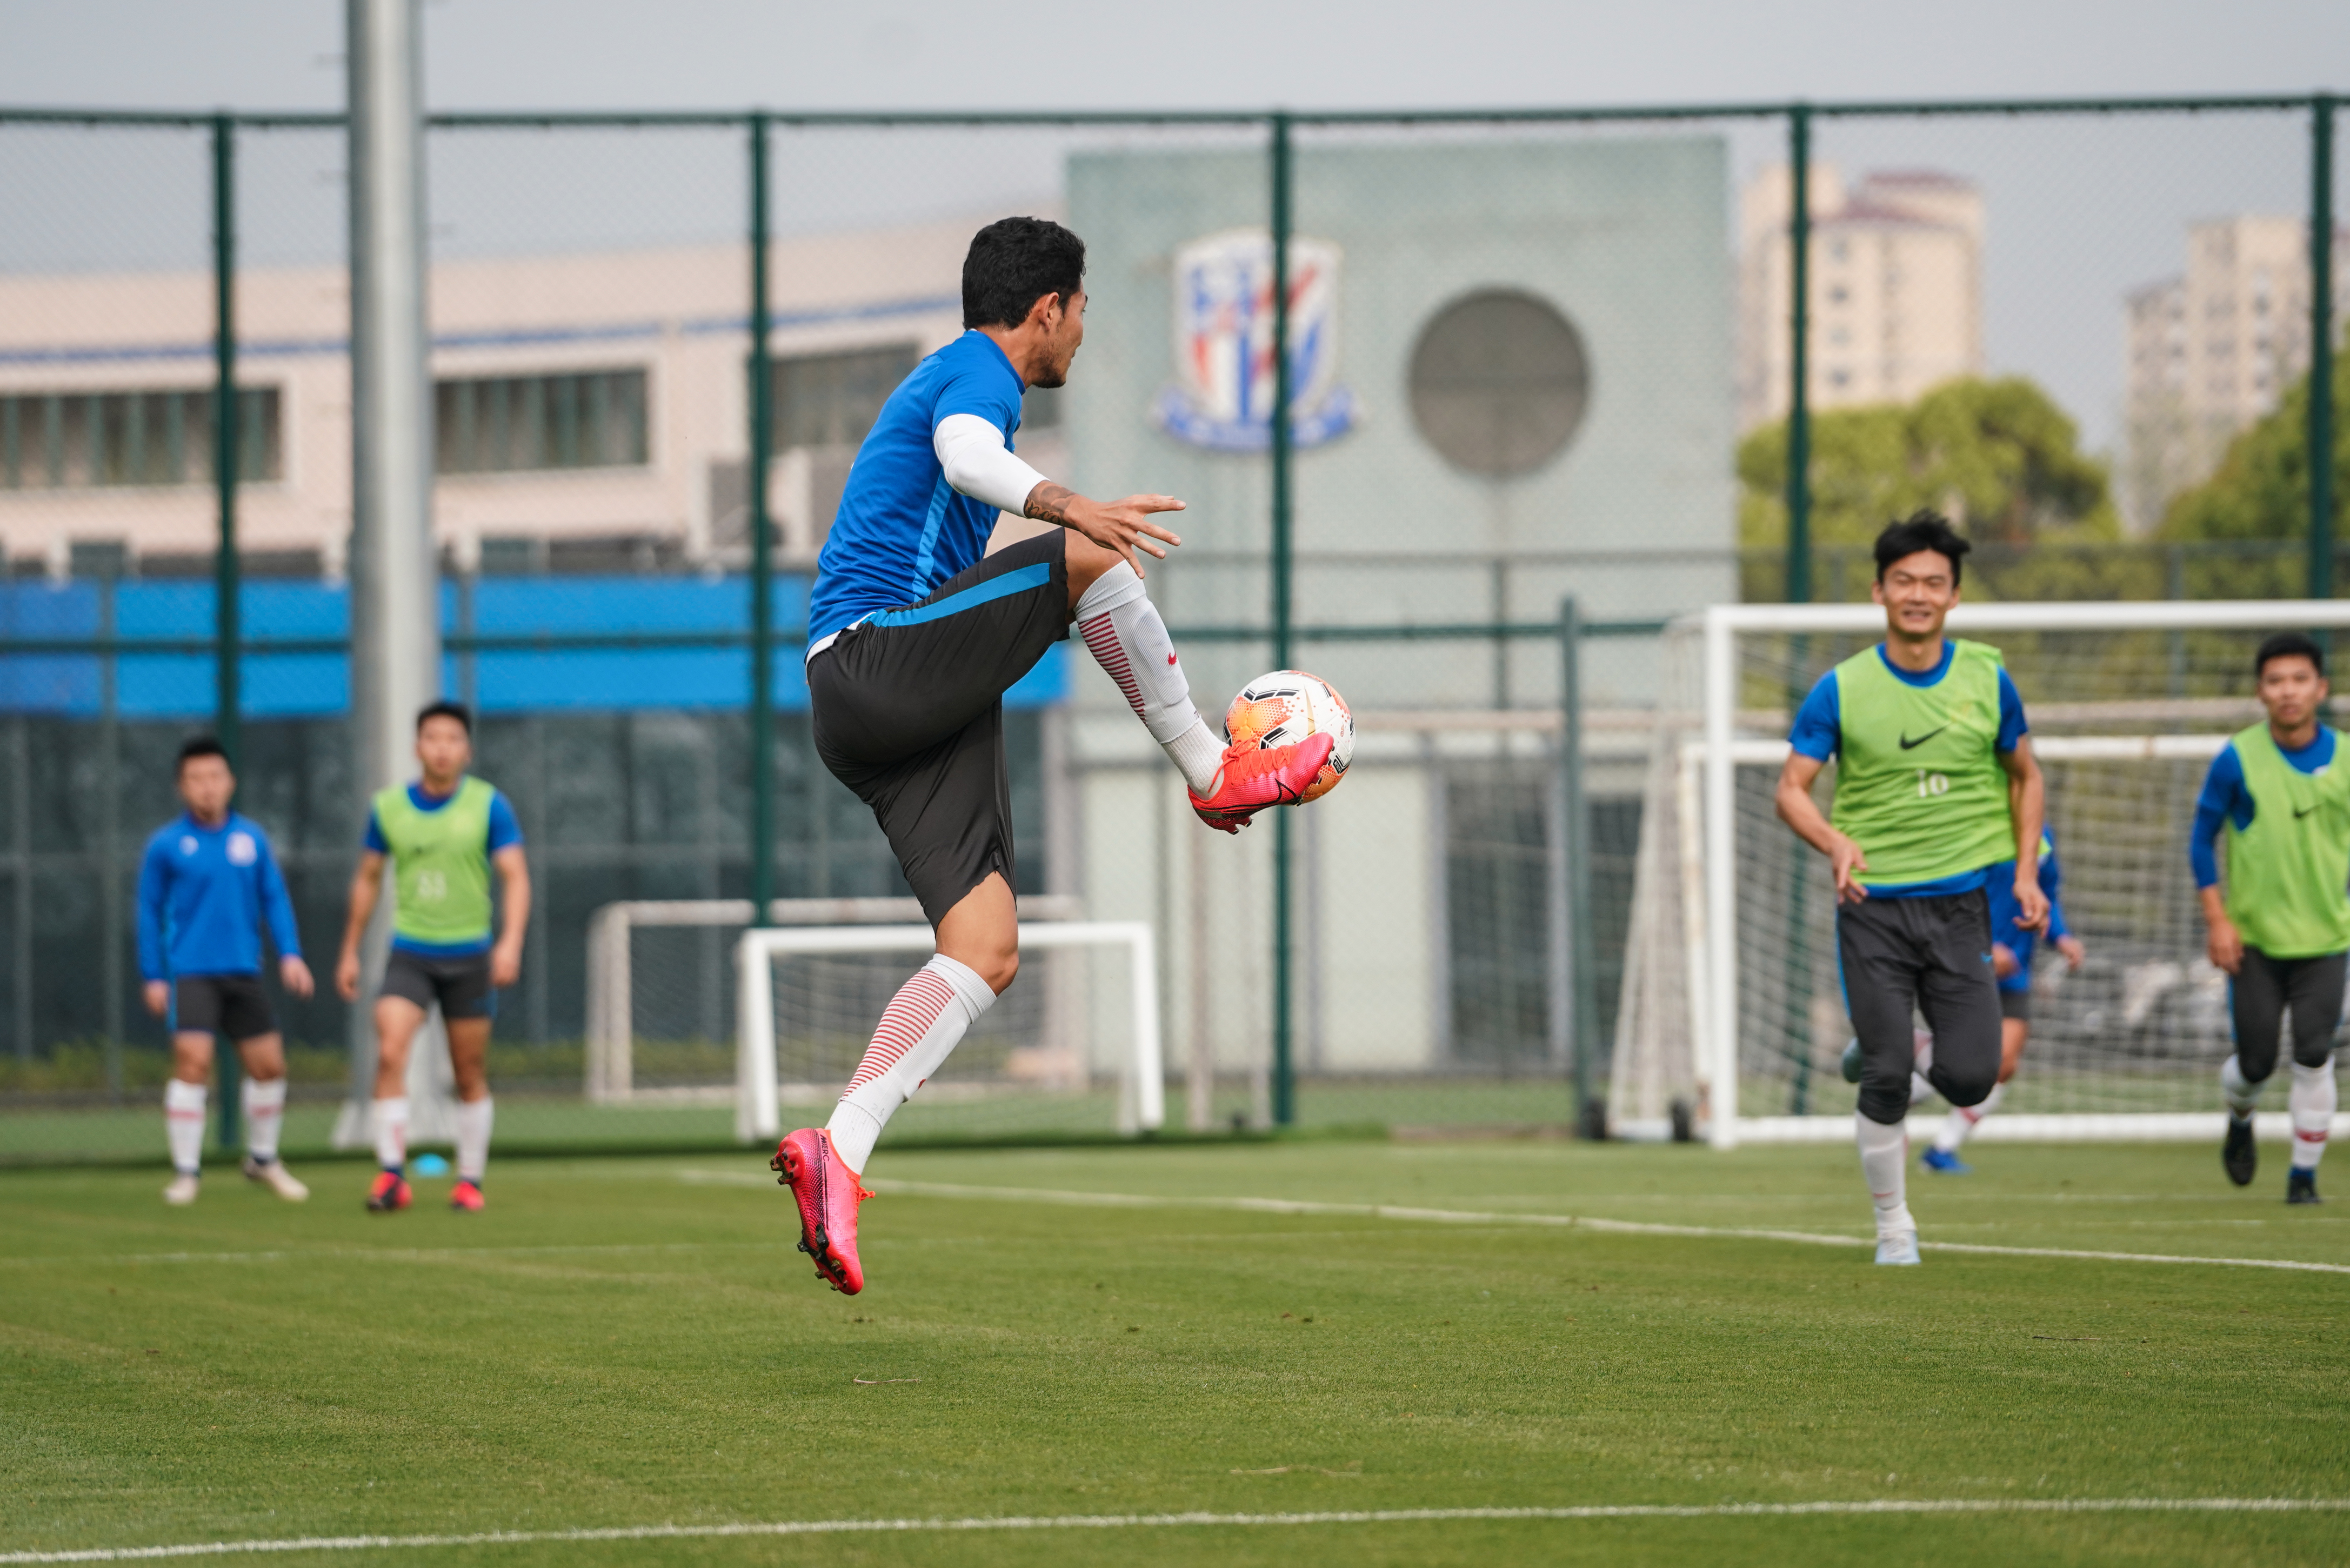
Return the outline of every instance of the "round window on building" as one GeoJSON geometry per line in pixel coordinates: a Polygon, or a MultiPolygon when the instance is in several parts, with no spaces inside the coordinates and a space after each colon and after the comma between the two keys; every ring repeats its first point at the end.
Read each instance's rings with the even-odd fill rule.
{"type": "Polygon", "coordinates": [[[1590,369],[1582,337],[1569,320],[1547,301],[1514,289],[1488,289],[1468,295],[1446,306],[1422,328],[1409,369],[1409,394],[1415,424],[1422,436],[1452,465],[1482,477],[1508,478],[1527,474],[1553,460],[1574,437],[1587,410],[1590,369]]]}

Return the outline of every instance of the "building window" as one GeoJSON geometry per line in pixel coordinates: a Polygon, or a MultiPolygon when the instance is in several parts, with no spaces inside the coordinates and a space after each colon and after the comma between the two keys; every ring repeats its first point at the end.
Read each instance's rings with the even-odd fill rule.
{"type": "MultiPolygon", "coordinates": [[[[209,483],[213,475],[213,389],[0,394],[0,490],[66,490],[161,486],[209,483]]],[[[275,387],[238,389],[238,474],[244,482],[273,481],[281,477],[280,394],[275,387]]]]}
{"type": "Polygon", "coordinates": [[[862,442],[889,397],[914,369],[920,358],[917,344],[899,343],[842,352],[788,358],[775,362],[772,431],[776,450],[798,447],[854,447],[862,442]]]}
{"type": "Polygon", "coordinates": [[[527,376],[442,379],[435,386],[437,472],[442,475],[634,466],[648,462],[647,374],[641,368],[527,376]]]}

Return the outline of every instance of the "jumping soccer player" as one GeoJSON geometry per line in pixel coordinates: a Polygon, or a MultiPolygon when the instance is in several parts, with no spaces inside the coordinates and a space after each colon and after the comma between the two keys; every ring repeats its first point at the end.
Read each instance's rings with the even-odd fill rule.
{"type": "Polygon", "coordinates": [[[856,457],[811,592],[806,669],[816,744],[828,769],[871,807],[936,934],[936,952],[891,1001],[827,1127],[787,1134],[773,1162],[795,1196],[806,1250],[832,1287],[854,1294],[864,1283],[856,1240],[861,1172],[887,1120],[933,1073],[1018,971],[1018,939],[1001,696],[1075,626],[1186,781],[1194,810],[1210,826],[1234,833],[1263,807],[1296,802],[1329,754],[1328,736],[1267,751],[1225,746],[1196,711],[1166,627],[1146,593],[1137,549],[1161,559],[1179,536],[1149,519],[1184,504],[1155,493],[1100,504],[1048,480],[1013,454],[1024,389],[1063,386],[1084,334],[1084,243],[1045,219],[1006,218],[975,234],[963,265],[963,335],[921,362],[887,401],[856,457]],[[984,555],[1000,511],[1059,525],[984,555]]]}
{"type": "Polygon", "coordinates": [[[348,1002],[359,997],[359,943],[380,898],[387,859],[392,864],[395,890],[393,940],[374,1012],[379,1050],[372,1119],[380,1169],[366,1201],[377,1213],[406,1209],[412,1199],[404,1173],[409,1112],[405,1076],[411,1045],[431,1006],[441,1007],[460,1103],[455,1109],[456,1175],[451,1208],[479,1212],[494,1116],[485,1067],[496,990],[515,983],[532,902],[521,831],[506,798],[488,783],[471,776],[470,712],[461,704],[439,701],[420,711],[415,731],[421,781],[380,791],[373,800],[362,856],[349,890],[348,916],[337,972],[338,990],[348,1002]],[[500,909],[493,909],[490,872],[494,866],[501,886],[500,909]]]}
{"type": "Polygon", "coordinates": [[[263,923],[279,953],[279,978],[288,993],[307,999],[313,990],[286,884],[266,836],[257,825],[230,809],[236,784],[221,742],[201,736],[180,747],[176,785],[187,810],[154,833],[147,844],[139,886],[138,946],[147,1007],[172,1023],[174,1069],[165,1093],[167,1138],[175,1174],[162,1196],[174,1206],[192,1203],[198,1196],[207,1095],[216,1033],[228,1036],[245,1069],[242,1102],[248,1138],[243,1173],[292,1202],[307,1199],[309,1190],[279,1162],[278,1147],[286,1088],[284,1048],[261,973],[263,923]]]}
{"type": "MultiPolygon", "coordinates": [[[[1993,940],[1992,955],[2002,1022],[2002,1057],[1997,1084],[1981,1103],[1971,1107],[1953,1106],[1921,1159],[1929,1168],[1942,1174],[1966,1174],[1970,1168],[1957,1153],[1980,1122],[1998,1106],[2005,1084],[2014,1076],[2029,1038],[2031,1027],[2033,966],[2040,932],[2021,923],[2021,909],[2013,891],[2013,862],[2004,862],[1991,868],[1986,884],[1993,940]]],[[[2052,833],[2043,831],[2040,846],[2039,882],[2047,900],[2046,936],[2072,970],[2077,971],[2085,960],[2085,945],[2066,928],[2060,895],[2062,871],[2055,857],[2052,833]]],[[[1913,1078],[1913,1099],[1929,1091],[1924,1078],[1913,1078]]]]}
{"type": "Polygon", "coordinates": [[[1997,1083],[2002,1041],[1986,886],[1992,867],[2012,859],[2019,926],[2040,930],[2048,910],[2036,877],[2044,800],[2021,700],[1995,649],[1944,637],[1947,615],[1960,602],[1962,560],[1970,546],[1939,515],[1922,510],[1877,536],[1873,600],[1886,608],[1887,637],[1823,675],[1799,710],[1775,799],[1780,817],[1832,863],[1838,909],[1838,948],[1849,1015],[1864,1057],[1855,1129],[1876,1210],[1879,1264],[1918,1263],[1917,1225],[1906,1204],[1906,1120],[1915,1054],[1911,1015],[1922,1012],[1937,1044],[1928,1079],[1954,1107],[1981,1105],[1997,1083]],[[1810,788],[1831,755],[1839,763],[1832,816],[1821,814],[1810,788]]]}
{"type": "Polygon", "coordinates": [[[2343,1013],[2345,971],[2350,962],[2350,768],[2334,767],[2342,736],[2318,719],[2330,692],[2322,647],[2303,633],[2280,632],[2262,642],[2255,657],[2257,689],[2267,720],[2235,735],[2212,762],[2198,801],[2189,847],[2213,964],[2229,973],[2236,1052],[2221,1066],[2220,1082],[2230,1115],[2221,1158],[2228,1176],[2237,1186],[2250,1185],[2258,1168],[2252,1119],[2262,1089],[2277,1064],[2284,1013],[2291,1012],[2293,1054],[2289,1106],[2293,1137],[2285,1200],[2293,1204],[2318,1203],[2315,1177],[2337,1104],[2332,1044],[2343,1013]],[[2224,894],[2212,845],[2223,830],[2229,839],[2224,894]]]}

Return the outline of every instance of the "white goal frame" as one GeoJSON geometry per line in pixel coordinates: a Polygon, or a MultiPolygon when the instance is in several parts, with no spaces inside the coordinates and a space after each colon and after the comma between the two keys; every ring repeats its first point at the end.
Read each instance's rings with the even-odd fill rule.
{"type": "MultiPolygon", "coordinates": [[[[1741,766],[1777,765],[1788,753],[1786,741],[1739,737],[1740,636],[1814,633],[1863,635],[1884,630],[1884,610],[1874,604],[1853,605],[1715,605],[1679,624],[1702,633],[1701,734],[1681,749],[1681,801],[1702,795],[1701,812],[1682,814],[1682,869],[1702,871],[1702,896],[1687,905],[1685,939],[1694,1062],[1707,1112],[1707,1139],[1719,1149],[1751,1142],[1843,1141],[1851,1137],[1849,1118],[1838,1116],[1740,1116],[1736,770],[1741,766]]],[[[2350,628],[2350,600],[1963,603],[1950,615],[1948,628],[1954,636],[2002,631],[2169,631],[2350,628]]],[[[2219,1138],[2221,1113],[2005,1115],[1984,1125],[2002,1138],[2087,1139],[2219,1138]]],[[[2214,756],[2230,736],[2223,734],[2034,737],[2034,754],[2050,760],[2214,756]]]]}
{"type": "MultiPolygon", "coordinates": [[[[780,1107],[772,961],[779,954],[934,951],[936,934],[928,925],[773,927],[746,929],[736,946],[739,985],[735,1136],[746,1144],[780,1137],[780,1107]]],[[[1145,921],[1022,921],[1017,933],[1022,950],[1094,946],[1127,948],[1130,955],[1132,1039],[1118,1073],[1118,1130],[1128,1135],[1157,1131],[1164,1123],[1164,1082],[1154,932],[1145,921]]]]}

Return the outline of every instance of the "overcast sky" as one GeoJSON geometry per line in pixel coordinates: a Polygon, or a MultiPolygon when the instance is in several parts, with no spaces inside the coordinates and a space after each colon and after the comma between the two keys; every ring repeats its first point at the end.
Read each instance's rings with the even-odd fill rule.
{"type": "MultiPolygon", "coordinates": [[[[1158,5],[1049,0],[901,0],[819,5],[714,0],[429,0],[424,12],[428,103],[438,109],[927,109],[1474,107],[1859,99],[2270,92],[2350,89],[2350,0],[1793,0],[1774,5],[1703,0],[1292,3],[1222,0],[1158,5]]],[[[2181,265],[2188,222],[2230,212],[2305,212],[2308,175],[2305,116],[1824,122],[1817,154],[1853,171],[1890,165],[1944,168],[1981,182],[1991,215],[1984,282],[1989,368],[2032,374],[2054,390],[2102,447],[2118,428],[2123,294],[2181,265]]],[[[337,109],[342,98],[342,5],[325,0],[0,0],[0,104],[137,108],[337,109]]],[[[500,171],[476,143],[434,162],[436,250],[706,240],[734,234],[741,211],[734,138],[720,158],[674,137],[552,142],[500,171]]],[[[120,176],[68,154],[0,160],[0,266],[194,265],[203,227],[198,144],[149,157],[115,137],[120,176]]],[[[1064,142],[899,135],[889,144],[827,140],[827,156],[780,159],[779,227],[836,226],[1050,198],[1064,142]]],[[[339,248],[339,151],[331,138],[248,139],[242,162],[249,261],[317,259],[339,248]]],[[[1778,126],[1723,124],[1738,180],[1783,151],[1778,126]]],[[[2339,208],[2350,212],[2350,150],[2344,152],[2339,208]]]]}

